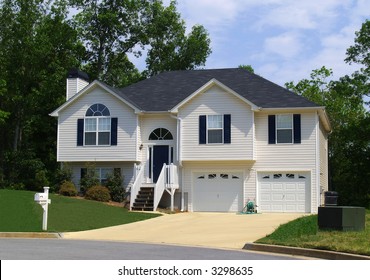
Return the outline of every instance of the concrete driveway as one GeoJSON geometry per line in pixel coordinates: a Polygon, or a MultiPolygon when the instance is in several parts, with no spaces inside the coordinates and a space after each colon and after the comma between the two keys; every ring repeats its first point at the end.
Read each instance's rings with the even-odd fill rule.
{"type": "Polygon", "coordinates": [[[267,235],[272,232],[280,225],[297,218],[303,216],[303,214],[284,213],[282,214],[269,213],[263,214],[252,214],[246,215],[231,213],[205,213],[201,212],[191,213],[168,214],[160,217],[129,224],[93,230],[78,232],[64,233],[62,238],[69,239],[102,240],[172,244],[232,249],[242,249],[246,242],[252,242],[267,235]]]}

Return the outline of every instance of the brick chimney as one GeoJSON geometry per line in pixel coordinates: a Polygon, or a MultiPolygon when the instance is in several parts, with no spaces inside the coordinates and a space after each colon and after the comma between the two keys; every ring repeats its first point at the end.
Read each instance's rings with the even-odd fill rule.
{"type": "Polygon", "coordinates": [[[76,68],[72,68],[68,73],[67,77],[66,98],[67,101],[76,94],[89,84],[89,78],[87,74],[87,73],[81,71],[76,68]]]}

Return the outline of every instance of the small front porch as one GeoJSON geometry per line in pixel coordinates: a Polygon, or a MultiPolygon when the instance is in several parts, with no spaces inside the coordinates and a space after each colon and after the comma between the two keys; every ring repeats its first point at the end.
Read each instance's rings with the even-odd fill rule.
{"type": "Polygon", "coordinates": [[[179,184],[178,167],[172,163],[170,164],[166,164],[164,163],[157,179],[155,183],[146,183],[144,173],[145,167],[142,165],[135,165],[135,179],[134,183],[131,188],[130,201],[130,210],[143,211],[156,211],[163,195],[165,191],[170,195],[171,199],[171,211],[174,211],[174,196],[177,189],[179,189],[179,184]]]}

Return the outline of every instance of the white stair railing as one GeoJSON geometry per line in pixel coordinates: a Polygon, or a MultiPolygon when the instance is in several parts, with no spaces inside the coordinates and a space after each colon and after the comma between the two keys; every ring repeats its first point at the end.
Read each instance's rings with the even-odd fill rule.
{"type": "Polygon", "coordinates": [[[132,210],[133,205],[142,185],[144,177],[143,175],[144,173],[144,168],[140,165],[135,165],[135,177],[136,175],[135,181],[131,188],[130,199],[130,210],[132,210]]]}
{"type": "Polygon", "coordinates": [[[154,193],[154,201],[153,210],[156,211],[160,201],[163,195],[165,189],[171,196],[171,211],[175,210],[174,209],[174,196],[175,190],[179,188],[178,174],[178,170],[177,166],[172,164],[168,165],[164,164],[155,186],[154,193]]]}

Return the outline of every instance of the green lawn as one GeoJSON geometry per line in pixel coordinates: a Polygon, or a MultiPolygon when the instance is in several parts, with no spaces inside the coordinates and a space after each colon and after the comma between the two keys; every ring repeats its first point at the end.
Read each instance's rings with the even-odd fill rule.
{"type": "MultiPolygon", "coordinates": [[[[161,214],[129,212],[126,208],[111,206],[98,202],[80,199],[65,197],[53,194],[50,194],[51,204],[49,205],[48,232],[58,232],[79,231],[99,228],[129,223],[156,217],[161,214]]],[[[0,232],[42,232],[42,215],[43,211],[40,205],[33,201],[35,192],[6,190],[0,189],[0,232]]]]}
{"type": "Polygon", "coordinates": [[[366,211],[365,231],[324,231],[318,230],[317,221],[317,215],[313,215],[300,218],[280,226],[275,232],[255,242],[257,243],[272,244],[278,245],[298,247],[327,250],[366,255],[370,255],[370,210],[366,211]]]}

